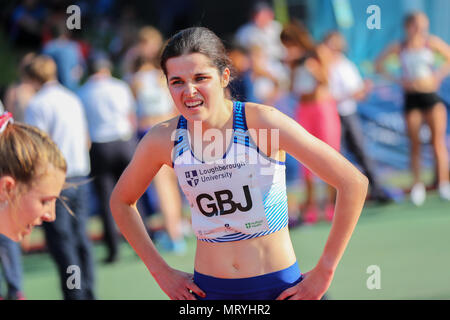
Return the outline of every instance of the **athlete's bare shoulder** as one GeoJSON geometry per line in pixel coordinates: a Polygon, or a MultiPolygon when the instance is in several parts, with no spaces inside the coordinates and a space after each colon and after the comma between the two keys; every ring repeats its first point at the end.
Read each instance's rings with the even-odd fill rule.
{"type": "Polygon", "coordinates": [[[247,124],[248,128],[260,129],[267,128],[265,129],[277,128],[277,120],[281,117],[286,116],[275,107],[262,104],[248,102],[245,104],[246,116],[247,124]]]}
{"type": "Polygon", "coordinates": [[[247,125],[251,137],[256,143],[260,151],[264,154],[276,160],[284,161],[284,154],[280,149],[279,140],[281,129],[288,126],[286,126],[286,122],[290,118],[274,107],[266,105],[254,103],[247,103],[245,108],[247,125]]]}
{"type": "Polygon", "coordinates": [[[179,115],[162,122],[155,125],[149,130],[141,141],[139,145],[139,150],[146,156],[150,156],[160,158],[162,163],[166,164],[171,165],[171,159],[172,151],[175,139],[175,134],[178,122],[180,116],[179,115]]]}
{"type": "Polygon", "coordinates": [[[433,35],[429,35],[428,40],[428,45],[431,49],[436,51],[444,55],[445,56],[449,56],[450,54],[450,48],[448,44],[443,40],[437,36],[433,35]]]}
{"type": "Polygon", "coordinates": [[[165,121],[159,123],[150,128],[144,138],[145,139],[150,139],[154,140],[155,139],[163,143],[167,143],[171,138],[171,137],[176,129],[178,122],[180,116],[178,115],[174,117],[165,121]]]}

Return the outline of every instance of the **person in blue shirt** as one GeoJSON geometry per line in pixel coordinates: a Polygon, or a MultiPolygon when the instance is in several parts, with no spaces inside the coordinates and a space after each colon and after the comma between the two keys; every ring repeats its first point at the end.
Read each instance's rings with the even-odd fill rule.
{"type": "Polygon", "coordinates": [[[71,40],[69,32],[65,24],[65,20],[52,24],[51,31],[53,39],[47,43],[43,48],[42,53],[53,58],[57,66],[58,72],[57,76],[60,83],[67,88],[74,91],[78,88],[80,80],[84,72],[85,66],[85,62],[80,47],[76,41],[71,40]]]}

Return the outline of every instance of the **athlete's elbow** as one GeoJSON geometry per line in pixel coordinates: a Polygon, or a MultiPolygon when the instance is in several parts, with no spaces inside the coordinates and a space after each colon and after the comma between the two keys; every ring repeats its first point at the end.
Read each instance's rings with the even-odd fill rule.
{"type": "Polygon", "coordinates": [[[352,182],[352,187],[354,190],[355,191],[361,193],[364,197],[367,195],[369,184],[369,179],[365,175],[358,171],[357,171],[353,177],[352,182]]]}
{"type": "Polygon", "coordinates": [[[355,196],[360,194],[364,198],[367,194],[369,183],[369,181],[367,177],[359,171],[355,169],[354,172],[349,173],[345,178],[339,181],[339,185],[335,188],[347,194],[351,194],[355,196]]]}
{"type": "Polygon", "coordinates": [[[119,214],[124,211],[119,209],[127,204],[126,203],[126,202],[122,199],[120,191],[118,190],[116,186],[113,190],[110,197],[109,202],[109,204],[112,216],[116,219],[119,214]]]}

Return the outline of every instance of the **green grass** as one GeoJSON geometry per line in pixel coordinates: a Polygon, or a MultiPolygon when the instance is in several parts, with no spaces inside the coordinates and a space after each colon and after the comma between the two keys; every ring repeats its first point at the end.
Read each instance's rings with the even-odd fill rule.
{"type": "MultiPolygon", "coordinates": [[[[414,207],[409,203],[397,204],[384,207],[366,208],[339,266],[330,290],[330,298],[341,299],[450,299],[450,256],[449,251],[450,237],[449,233],[450,223],[450,205],[441,202],[434,194],[421,209],[414,207]],[[378,265],[381,270],[381,290],[367,290],[366,283],[369,276],[366,272],[369,265],[378,265]]],[[[298,243],[297,252],[306,251],[306,243],[303,235],[296,233],[292,240],[298,243]],[[299,243],[304,240],[305,246],[299,243]]],[[[315,238],[309,240],[324,243],[326,237],[327,227],[322,227],[322,230],[314,230],[315,238]]],[[[318,259],[317,246],[315,251],[309,250],[311,259],[304,263],[307,268],[313,266],[314,258],[318,259]]]]}
{"type": "MultiPolygon", "coordinates": [[[[450,204],[442,202],[435,194],[431,193],[423,207],[417,209],[408,202],[383,206],[366,205],[352,238],[335,274],[334,279],[328,293],[330,299],[450,299],[450,204]],[[366,271],[370,265],[378,265],[381,271],[381,289],[369,290],[365,284],[370,275],[366,271]]],[[[121,260],[113,265],[103,265],[99,262],[105,255],[104,247],[98,244],[94,248],[96,259],[96,291],[99,299],[167,299],[136,254],[125,241],[122,245],[121,260]]],[[[61,299],[55,266],[46,253],[24,256],[25,292],[28,299],[61,299]]],[[[291,229],[291,235],[301,270],[305,272],[312,268],[318,260],[328,235],[330,225],[324,222],[314,226],[291,229]]],[[[162,255],[171,266],[184,271],[193,272],[195,238],[188,238],[188,251],[184,257],[163,253],[162,255]]]]}

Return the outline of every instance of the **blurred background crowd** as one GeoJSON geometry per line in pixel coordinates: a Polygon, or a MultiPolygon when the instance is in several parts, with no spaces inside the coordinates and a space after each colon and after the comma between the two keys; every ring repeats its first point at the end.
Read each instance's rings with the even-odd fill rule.
{"type": "MultiPolygon", "coordinates": [[[[449,13],[450,1],[377,1],[381,16],[380,28],[370,28],[368,22],[376,11],[367,11],[372,1],[344,0],[205,1],[201,0],[130,1],[108,0],[21,0],[2,3],[0,34],[0,99],[3,103],[0,107],[13,113],[15,120],[30,123],[47,131],[64,152],[69,164],[68,181],[76,186],[62,193],[77,219],[70,215],[61,204],[54,224],[43,226],[47,248],[58,268],[64,299],[95,299],[94,284],[95,263],[92,257],[91,241],[97,239],[88,229],[89,220],[95,215],[99,217],[102,226],[98,236],[106,245],[105,264],[115,263],[120,257],[119,246],[120,238],[109,209],[109,196],[115,183],[133,155],[137,143],[153,125],[176,115],[158,60],[164,41],[178,30],[192,26],[205,26],[217,33],[224,41],[233,64],[234,79],[229,89],[230,96],[237,100],[256,102],[274,106],[298,121],[310,132],[340,151],[368,176],[371,184],[369,200],[377,204],[403,200],[403,194],[411,191],[398,189],[383,182],[383,177],[394,171],[408,170],[411,161],[410,144],[403,113],[404,96],[401,84],[381,76],[375,62],[387,45],[408,37],[403,20],[412,11],[423,11],[429,19],[429,32],[450,43],[449,13]],[[83,290],[68,290],[66,284],[69,276],[66,271],[69,265],[79,265],[83,271],[83,290]],[[68,19],[75,11],[66,12],[72,4],[80,9],[80,29],[68,30],[68,19]]],[[[181,254],[186,250],[185,238],[190,236],[189,222],[173,171],[164,166],[137,206],[144,219],[156,214],[163,217],[160,227],[148,226],[148,231],[160,249],[181,254]]],[[[317,223],[318,219],[332,220],[334,192],[327,189],[320,199],[317,183],[310,172],[288,157],[287,162],[288,185],[303,192],[301,197],[289,202],[291,227],[317,223]]],[[[22,287],[21,252],[30,248],[25,242],[21,247],[5,238],[0,238],[0,256],[7,286],[0,287],[0,296],[11,299],[24,299],[22,287]]],[[[418,126],[417,133],[423,167],[433,172],[432,179],[424,188],[437,189],[440,181],[433,155],[430,128],[418,126]]],[[[383,68],[395,77],[402,72],[400,59],[392,55],[383,60],[383,68]]],[[[437,92],[447,110],[450,99],[450,80],[444,76],[437,92]]],[[[433,57],[434,68],[447,64],[450,60],[444,50],[433,57]]],[[[411,200],[418,205],[424,203],[419,192],[411,200]]],[[[449,134],[447,125],[445,142],[448,152],[449,134]]],[[[442,187],[441,197],[450,200],[442,187]]],[[[413,181],[417,191],[419,181],[413,181]]]]}

